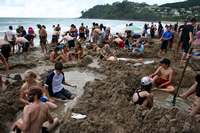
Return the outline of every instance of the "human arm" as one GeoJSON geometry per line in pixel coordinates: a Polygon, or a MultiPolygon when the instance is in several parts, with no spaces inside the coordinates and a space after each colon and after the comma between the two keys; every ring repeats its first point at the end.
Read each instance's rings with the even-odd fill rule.
{"type": "Polygon", "coordinates": [[[155,71],[156,72],[148,76],[151,78],[152,78],[160,72],[160,68],[162,67],[160,67],[155,71]]]}
{"type": "Polygon", "coordinates": [[[74,54],[78,54],[78,50],[75,50],[78,48],[74,47],[74,54]]]}
{"type": "Polygon", "coordinates": [[[48,108],[47,107],[47,111],[46,115],[49,123],[53,123],[54,121],[54,120],[48,108]]]}
{"type": "Polygon", "coordinates": [[[64,49],[62,49],[61,53],[63,54],[65,58],[68,58],[64,52],[64,49]]]}
{"type": "Polygon", "coordinates": [[[63,84],[68,86],[77,88],[77,85],[73,85],[69,84],[68,83],[64,81],[63,84]]]}
{"type": "Polygon", "coordinates": [[[23,84],[20,90],[20,101],[26,105],[30,105],[30,103],[26,100],[24,99],[25,95],[24,90],[26,89],[26,85],[25,84],[27,83],[23,84]]]}
{"type": "Polygon", "coordinates": [[[44,84],[43,91],[44,92],[46,97],[48,98],[50,102],[55,102],[49,95],[47,91],[47,86],[45,85],[44,84]]]}
{"type": "Polygon", "coordinates": [[[52,52],[50,56],[50,60],[54,62],[57,62],[54,57],[55,56],[55,52],[52,52]]]}
{"type": "Polygon", "coordinates": [[[192,43],[194,39],[192,35],[192,32],[189,32],[190,40],[189,41],[190,45],[192,43]]]}
{"type": "Polygon", "coordinates": [[[14,125],[12,131],[15,131],[18,127],[21,131],[26,132],[30,129],[30,119],[31,121],[30,114],[30,107],[29,106],[25,106],[24,109],[23,113],[24,115],[23,120],[23,124],[22,124],[19,122],[18,121],[14,123],[14,125]]]}

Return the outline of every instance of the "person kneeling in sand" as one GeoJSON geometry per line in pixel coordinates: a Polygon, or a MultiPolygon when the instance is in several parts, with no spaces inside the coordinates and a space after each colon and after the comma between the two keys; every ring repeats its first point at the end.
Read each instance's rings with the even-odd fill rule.
{"type": "Polygon", "coordinates": [[[161,65],[156,71],[155,73],[150,75],[150,76],[148,77],[153,78],[152,86],[153,85],[156,83],[158,86],[159,84],[158,88],[151,89],[154,90],[159,90],[168,92],[172,92],[171,93],[175,91],[175,89],[171,84],[173,76],[173,70],[169,67],[170,63],[170,60],[169,60],[165,58],[161,61],[160,60],[161,65]],[[161,74],[160,78],[157,74],[158,74],[161,73],[161,74]]]}
{"type": "Polygon", "coordinates": [[[85,55],[85,53],[83,53],[83,48],[82,48],[80,43],[77,43],[75,48],[74,49],[74,54],[77,59],[78,57],[78,60],[82,59],[85,55]]]}
{"type": "Polygon", "coordinates": [[[54,62],[57,62],[61,60],[61,59],[65,62],[69,62],[69,59],[67,58],[62,54],[59,55],[58,53],[60,50],[59,46],[58,48],[57,46],[52,53],[50,55],[50,60],[54,62]]]}
{"type": "Polygon", "coordinates": [[[98,45],[92,42],[90,43],[93,48],[89,50],[92,51],[96,51],[96,53],[99,53],[101,49],[101,48],[98,47],[98,45]]]}
{"type": "Polygon", "coordinates": [[[34,104],[25,106],[23,112],[23,119],[21,118],[16,121],[13,126],[12,131],[18,133],[22,131],[24,132],[45,133],[49,132],[57,126],[59,122],[58,118],[53,119],[49,110],[48,106],[44,103],[41,102],[40,99],[43,94],[42,89],[38,86],[34,86],[24,92],[28,95],[28,98],[29,102],[34,102],[32,103],[34,104]],[[46,116],[48,120],[48,121],[43,124],[46,116]]]}
{"type": "Polygon", "coordinates": [[[153,94],[149,92],[151,92],[152,82],[151,84],[151,79],[146,77],[143,77],[141,80],[141,87],[135,91],[135,93],[133,95],[133,101],[135,105],[137,104],[141,105],[145,107],[151,107],[149,108],[153,107],[153,94]]]}
{"type": "Polygon", "coordinates": [[[144,59],[137,59],[123,58],[117,58],[114,53],[113,51],[113,55],[115,56],[103,55],[102,56],[101,54],[100,59],[104,59],[103,58],[107,61],[114,62],[120,61],[121,62],[134,63],[132,64],[139,63],[143,63],[144,61],[144,59]]]}
{"type": "Polygon", "coordinates": [[[48,98],[50,102],[54,102],[54,101],[49,95],[50,94],[52,96],[57,97],[54,99],[62,102],[67,102],[69,98],[70,99],[74,99],[74,95],[69,91],[63,88],[61,85],[62,84],[76,88],[77,88],[77,85],[73,85],[69,84],[66,82],[65,81],[64,73],[62,72],[63,68],[63,64],[61,62],[57,62],[56,64],[55,62],[55,70],[48,75],[43,89],[45,94],[48,98]],[[48,87],[48,91],[47,93],[47,89],[48,87]],[[49,91],[49,94],[48,93],[49,91]]]}

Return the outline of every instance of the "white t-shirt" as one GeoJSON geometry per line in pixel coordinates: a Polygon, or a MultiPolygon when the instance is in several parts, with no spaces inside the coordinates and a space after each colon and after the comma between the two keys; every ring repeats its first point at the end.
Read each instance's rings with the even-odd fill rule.
{"type": "Polygon", "coordinates": [[[150,34],[150,29],[148,29],[147,32],[147,34],[150,34]]]}
{"type": "Polygon", "coordinates": [[[13,35],[15,35],[15,34],[12,30],[8,30],[6,33],[8,41],[12,41],[13,35]]]}

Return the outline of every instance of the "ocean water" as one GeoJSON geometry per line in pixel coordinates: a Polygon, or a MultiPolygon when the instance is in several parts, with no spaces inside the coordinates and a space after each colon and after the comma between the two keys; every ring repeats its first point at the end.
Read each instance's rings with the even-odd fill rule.
{"type": "MultiPolygon", "coordinates": [[[[89,19],[69,18],[0,18],[0,39],[3,39],[4,37],[5,32],[7,31],[9,26],[13,26],[13,31],[16,32],[16,30],[18,27],[18,25],[24,26],[25,30],[28,31],[28,27],[32,27],[37,35],[38,35],[38,31],[39,31],[36,25],[38,24],[45,25],[48,36],[47,40],[50,42],[53,31],[52,26],[55,25],[60,24],[61,28],[61,34],[70,29],[70,25],[72,24],[76,25],[77,29],[79,29],[79,25],[80,27],[81,23],[84,23],[84,26],[88,26],[91,31],[92,23],[94,22],[100,24],[98,25],[102,24],[107,27],[110,27],[111,29],[111,34],[116,35],[116,32],[122,33],[123,36],[124,32],[123,28],[125,28],[126,24],[133,23],[134,26],[137,26],[141,28],[142,29],[145,23],[151,25],[151,22],[137,21],[118,20],[114,20],[96,19],[89,19]]],[[[34,39],[35,45],[35,46],[39,46],[39,38],[38,36],[34,39]]],[[[135,31],[135,33],[140,33],[143,31],[141,30],[137,30],[139,31],[135,31]]],[[[155,22],[153,23],[157,25],[157,22],[155,22]]]]}

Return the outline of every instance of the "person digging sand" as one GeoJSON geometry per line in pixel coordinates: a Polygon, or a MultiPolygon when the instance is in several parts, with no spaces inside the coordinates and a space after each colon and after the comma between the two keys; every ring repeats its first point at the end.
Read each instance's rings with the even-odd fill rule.
{"type": "Polygon", "coordinates": [[[169,67],[170,63],[170,60],[169,60],[165,58],[161,61],[160,60],[161,65],[156,71],[155,73],[150,75],[149,77],[154,79],[153,80],[152,85],[157,84],[158,86],[159,87],[155,87],[154,89],[151,90],[159,90],[173,93],[174,91],[175,93],[175,89],[171,84],[173,76],[173,70],[169,67]],[[159,73],[161,73],[161,76],[158,76],[159,73]]]}

